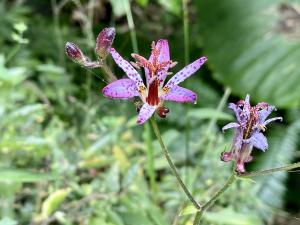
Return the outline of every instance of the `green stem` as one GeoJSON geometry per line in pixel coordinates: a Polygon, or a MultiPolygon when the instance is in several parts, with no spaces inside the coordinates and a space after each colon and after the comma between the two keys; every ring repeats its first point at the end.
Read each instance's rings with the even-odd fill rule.
{"type": "MultiPolygon", "coordinates": [[[[231,92],[231,90],[228,86],[225,90],[225,91],[217,107],[217,112],[221,112],[224,107],[231,92]]],[[[207,132],[209,133],[212,129],[216,122],[216,117],[213,117],[210,121],[209,126],[208,124],[207,132]]]]}
{"type": "Polygon", "coordinates": [[[189,62],[190,49],[189,48],[189,26],[188,9],[188,0],[182,0],[183,19],[184,39],[184,44],[185,60],[185,64],[188,64],[189,62]]]}
{"type": "Polygon", "coordinates": [[[233,184],[236,179],[236,175],[234,171],[231,176],[228,179],[222,188],[217,191],[209,201],[204,204],[200,210],[200,211],[197,212],[195,218],[193,225],[199,225],[201,221],[202,216],[205,211],[206,210],[213,205],[216,200],[233,184]]]}
{"type": "Polygon", "coordinates": [[[154,156],[153,151],[152,138],[150,124],[148,123],[145,124],[144,135],[144,139],[146,144],[147,156],[147,173],[150,179],[150,188],[153,194],[154,193],[156,192],[156,184],[155,180],[156,180],[155,174],[154,163],[154,156]]]}
{"type": "Polygon", "coordinates": [[[9,53],[6,58],[5,62],[7,65],[9,61],[18,53],[21,48],[21,44],[18,43],[17,45],[13,47],[13,48],[9,53]]]}
{"type": "Polygon", "coordinates": [[[130,5],[129,0],[124,0],[124,5],[126,12],[127,22],[129,27],[131,39],[132,42],[133,50],[136,53],[138,53],[138,47],[136,33],[134,24],[133,19],[133,18],[130,5]]]}
{"type": "Polygon", "coordinates": [[[292,164],[280,167],[274,168],[258,171],[246,173],[237,176],[240,177],[249,177],[247,178],[258,176],[267,175],[272,173],[284,171],[288,171],[293,169],[300,168],[300,162],[297,162],[292,164]]]}
{"type": "Polygon", "coordinates": [[[102,66],[101,67],[106,74],[107,76],[106,75],[106,80],[109,84],[110,83],[114,81],[118,79],[116,77],[115,75],[111,70],[110,68],[104,60],[102,63],[102,66]]]}
{"type": "MultiPolygon", "coordinates": [[[[188,9],[188,5],[187,7],[188,0],[182,0],[182,8],[183,16],[184,42],[184,52],[185,64],[188,64],[190,59],[189,58],[190,54],[189,43],[189,26],[188,9]]],[[[189,133],[190,123],[190,118],[188,117],[186,117],[185,134],[185,162],[186,166],[185,173],[185,181],[187,184],[189,175],[188,174],[188,167],[187,167],[189,159],[189,145],[190,137],[189,133]]]]}
{"type": "Polygon", "coordinates": [[[58,5],[56,0],[52,0],[51,2],[52,6],[53,16],[54,30],[56,38],[56,46],[57,44],[59,62],[65,67],[65,53],[60,49],[64,49],[63,46],[64,46],[62,34],[60,24],[59,17],[60,9],[61,9],[58,5]]]}
{"type": "Polygon", "coordinates": [[[163,141],[159,130],[155,119],[152,117],[150,120],[152,127],[156,136],[158,140],[164,155],[173,173],[181,187],[191,202],[196,208],[200,210],[201,208],[201,207],[198,202],[194,199],[192,195],[182,180],[176,168],[176,167],[171,158],[169,152],[166,147],[163,141]]]}

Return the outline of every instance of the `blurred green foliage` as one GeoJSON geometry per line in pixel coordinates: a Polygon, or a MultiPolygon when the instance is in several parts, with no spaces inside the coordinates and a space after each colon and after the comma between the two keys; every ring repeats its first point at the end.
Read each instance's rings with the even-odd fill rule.
{"type": "MultiPolygon", "coordinates": [[[[64,45],[66,41],[76,42],[92,59],[96,35],[105,26],[116,26],[117,34],[114,46],[128,59],[132,51],[130,31],[127,21],[128,11],[121,0],[80,0],[44,1],[33,0],[21,1],[0,1],[0,221],[0,225],[27,224],[154,225],[181,224],[190,225],[195,212],[180,189],[170,171],[151,130],[135,124],[136,112],[130,102],[105,99],[100,91],[104,85],[101,70],[87,71],[67,59],[64,53],[64,45]],[[154,163],[154,175],[150,172],[147,156],[148,150],[153,151],[154,163]]],[[[220,152],[230,148],[232,133],[221,134],[220,127],[233,118],[222,99],[225,89],[231,88],[233,95],[224,101],[235,101],[249,93],[255,102],[265,101],[278,105],[278,114],[284,116],[284,124],[273,124],[267,132],[271,146],[265,154],[256,151],[255,160],[247,170],[277,166],[292,162],[299,158],[299,120],[300,78],[297,63],[299,59],[299,1],[240,1],[236,0],[220,1],[190,1],[188,6],[190,49],[191,61],[204,54],[209,58],[206,66],[183,85],[198,93],[199,104],[167,104],[171,111],[167,119],[159,121],[163,137],[182,176],[198,201],[205,202],[224,183],[230,173],[230,164],[224,164],[219,159],[220,152]]],[[[296,221],[292,215],[299,216],[299,174],[293,174],[293,180],[286,184],[289,174],[281,173],[253,180],[241,178],[205,215],[203,224],[288,224],[296,221]]],[[[179,63],[178,68],[184,65],[184,51],[181,1],[163,1],[138,0],[130,2],[130,11],[133,17],[140,55],[149,55],[151,41],[166,37],[170,42],[171,58],[179,63]]],[[[111,61],[110,65],[119,77],[125,76],[111,61]]]]}

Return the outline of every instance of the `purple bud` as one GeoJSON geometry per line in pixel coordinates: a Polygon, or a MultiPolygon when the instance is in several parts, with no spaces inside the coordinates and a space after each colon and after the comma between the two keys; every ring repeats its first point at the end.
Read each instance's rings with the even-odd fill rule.
{"type": "Polygon", "coordinates": [[[158,106],[156,113],[157,111],[158,116],[160,116],[162,118],[166,118],[167,114],[167,112],[168,114],[170,110],[166,107],[162,106],[160,106],[159,108],[158,106]]]}
{"type": "Polygon", "coordinates": [[[75,43],[67,42],[65,46],[65,51],[68,57],[74,61],[80,63],[82,63],[82,60],[83,62],[85,57],[79,47],[74,44],[75,43]]]}
{"type": "Polygon", "coordinates": [[[105,59],[109,53],[109,51],[111,47],[114,40],[115,34],[115,28],[111,27],[107,28],[104,28],[99,34],[96,40],[96,48],[95,50],[100,59],[105,59]]]}
{"type": "Polygon", "coordinates": [[[233,156],[232,158],[232,153],[230,152],[222,152],[221,155],[220,159],[225,162],[229,162],[228,161],[232,160],[233,156]]]}

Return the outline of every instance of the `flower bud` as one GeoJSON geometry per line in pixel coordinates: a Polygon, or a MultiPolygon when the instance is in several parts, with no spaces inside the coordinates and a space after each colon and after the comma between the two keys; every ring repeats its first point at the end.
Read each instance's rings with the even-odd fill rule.
{"type": "Polygon", "coordinates": [[[75,43],[67,42],[65,46],[65,51],[68,57],[74,61],[78,63],[82,64],[85,59],[85,57],[79,47],[74,44],[75,43]]]}
{"type": "Polygon", "coordinates": [[[166,117],[170,110],[166,107],[162,106],[161,106],[159,107],[158,107],[157,111],[156,111],[159,117],[163,118],[167,118],[166,117]]]}
{"type": "Polygon", "coordinates": [[[95,48],[96,53],[100,59],[105,59],[109,53],[109,51],[113,42],[115,35],[115,28],[111,27],[107,28],[104,28],[99,34],[96,40],[96,50],[95,48]]]}

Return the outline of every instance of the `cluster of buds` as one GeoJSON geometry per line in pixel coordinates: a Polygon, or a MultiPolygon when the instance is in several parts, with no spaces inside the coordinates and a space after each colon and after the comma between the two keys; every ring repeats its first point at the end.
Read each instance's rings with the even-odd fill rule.
{"type": "Polygon", "coordinates": [[[91,61],[88,57],[83,54],[81,50],[76,44],[69,42],[66,43],[65,47],[65,51],[68,57],[74,61],[82,66],[89,68],[94,68],[101,67],[102,65],[102,61],[106,59],[107,55],[108,55],[115,36],[115,28],[104,28],[99,34],[96,40],[96,46],[95,51],[97,55],[99,60],[93,61],[91,61]]]}
{"type": "Polygon", "coordinates": [[[230,152],[223,152],[221,155],[221,160],[227,162],[232,160],[236,162],[236,172],[240,174],[245,172],[245,168],[244,164],[249,162],[253,160],[251,154],[254,147],[263,151],[265,151],[268,149],[268,145],[266,137],[262,134],[266,129],[266,125],[271,122],[278,120],[282,121],[282,117],[277,117],[265,120],[271,113],[276,108],[273,106],[271,106],[267,103],[263,102],[259,103],[255,106],[251,106],[249,101],[251,96],[247,95],[245,100],[241,100],[236,104],[230,103],[228,107],[234,111],[236,116],[237,122],[233,122],[228,124],[222,128],[223,131],[227,129],[234,128],[235,132],[233,139],[232,147],[230,152]]]}

